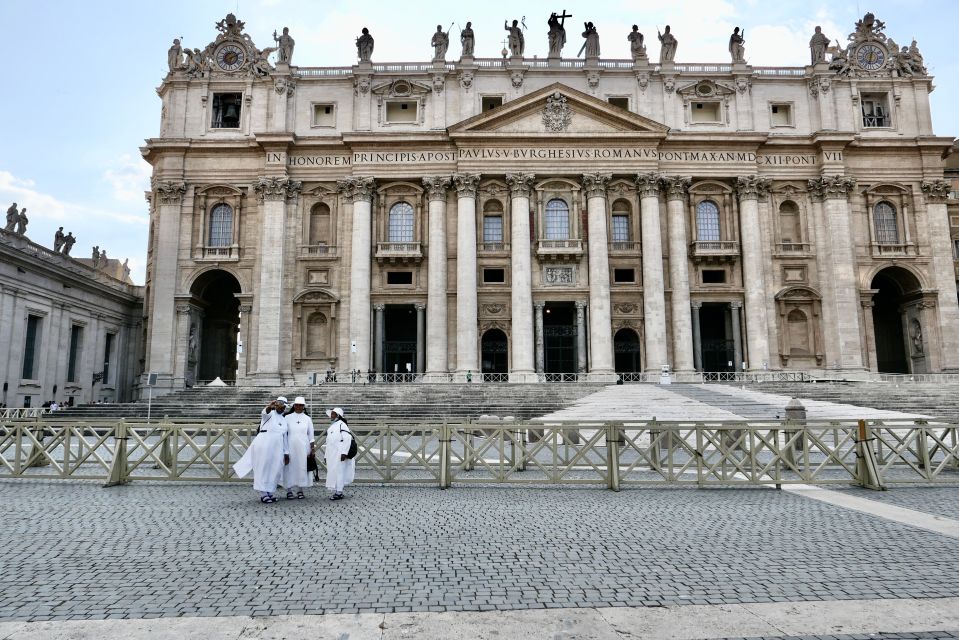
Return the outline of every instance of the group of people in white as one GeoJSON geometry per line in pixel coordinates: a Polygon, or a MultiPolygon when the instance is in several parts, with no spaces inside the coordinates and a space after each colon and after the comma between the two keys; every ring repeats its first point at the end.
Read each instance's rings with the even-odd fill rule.
{"type": "MultiPolygon", "coordinates": [[[[238,477],[246,477],[252,470],[254,490],[258,492],[262,503],[276,503],[277,486],[285,487],[287,499],[305,499],[304,489],[313,486],[313,473],[317,468],[315,434],[312,418],[306,413],[306,403],[304,397],[296,397],[290,409],[287,397],[281,396],[270,402],[262,411],[259,430],[246,452],[233,467],[238,477]]],[[[353,482],[355,474],[355,459],[357,448],[342,407],[325,410],[330,422],[325,439],[326,486],[330,491],[330,501],[344,499],[343,488],[353,482]]]]}

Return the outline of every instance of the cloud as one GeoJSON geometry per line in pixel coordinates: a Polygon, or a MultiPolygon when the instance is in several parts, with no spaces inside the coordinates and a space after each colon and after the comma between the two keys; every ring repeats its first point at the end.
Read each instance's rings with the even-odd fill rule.
{"type": "Polygon", "coordinates": [[[112,185],[114,199],[121,202],[142,202],[144,191],[149,190],[150,180],[152,169],[150,165],[140,157],[135,158],[128,154],[124,154],[117,160],[116,165],[105,170],[102,177],[112,185]]]}
{"type": "Polygon", "coordinates": [[[136,214],[118,212],[60,200],[55,196],[36,190],[34,181],[27,179],[19,179],[8,171],[0,170],[0,200],[9,199],[28,209],[28,217],[32,220],[51,220],[59,222],[70,220],[107,220],[124,223],[146,225],[148,221],[145,204],[138,206],[144,213],[136,214]]]}

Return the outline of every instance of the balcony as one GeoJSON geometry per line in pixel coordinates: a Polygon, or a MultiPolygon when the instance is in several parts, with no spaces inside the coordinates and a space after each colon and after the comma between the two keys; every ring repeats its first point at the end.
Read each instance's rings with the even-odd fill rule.
{"type": "Polygon", "coordinates": [[[809,243],[791,242],[784,242],[776,244],[775,254],[776,256],[785,257],[803,257],[811,254],[811,246],[809,243]]]}
{"type": "Polygon", "coordinates": [[[480,242],[477,246],[477,253],[483,255],[508,255],[510,251],[510,244],[503,242],[480,242]]]}
{"type": "Polygon", "coordinates": [[[914,257],[917,255],[916,248],[913,243],[897,244],[888,244],[872,243],[871,248],[872,258],[914,257]]]}
{"type": "Polygon", "coordinates": [[[376,260],[381,263],[417,263],[421,261],[423,256],[421,249],[421,243],[417,242],[378,242],[376,248],[376,260]]]}
{"type": "Polygon", "coordinates": [[[536,251],[537,256],[542,259],[549,260],[574,260],[580,258],[583,254],[583,243],[582,239],[543,239],[538,241],[536,251]]]}
{"type": "Polygon", "coordinates": [[[318,244],[316,245],[301,245],[299,254],[300,258],[325,259],[332,259],[338,257],[337,247],[334,245],[318,244]]]}
{"type": "Polygon", "coordinates": [[[215,247],[205,246],[197,247],[195,251],[195,260],[200,261],[225,262],[239,260],[239,248],[236,244],[229,246],[215,247]]]}
{"type": "Polygon", "coordinates": [[[636,256],[641,255],[641,243],[633,241],[613,241],[608,243],[608,251],[610,255],[625,255],[636,256]]]}
{"type": "Polygon", "coordinates": [[[739,258],[739,243],[736,241],[694,241],[689,244],[690,255],[696,263],[716,263],[733,262],[739,258]]]}

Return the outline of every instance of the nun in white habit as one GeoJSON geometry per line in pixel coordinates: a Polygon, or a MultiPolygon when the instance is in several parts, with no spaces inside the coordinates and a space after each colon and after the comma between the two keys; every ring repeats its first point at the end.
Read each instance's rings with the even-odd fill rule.
{"type": "Polygon", "coordinates": [[[330,500],[339,500],[344,498],[343,489],[353,481],[355,474],[355,459],[348,459],[347,457],[353,437],[346,421],[343,408],[337,407],[326,411],[327,416],[331,419],[331,423],[327,431],[325,457],[327,468],[326,487],[331,490],[330,500]]]}
{"type": "Polygon", "coordinates": [[[305,413],[306,402],[302,396],[294,399],[292,412],[285,415],[289,431],[289,464],[285,466],[283,484],[287,489],[286,499],[305,499],[303,488],[312,486],[312,474],[307,471],[307,456],[315,451],[315,438],[314,427],[311,417],[305,413]]]}
{"type": "Polygon", "coordinates": [[[282,483],[284,466],[289,463],[289,438],[287,421],[282,414],[288,402],[285,397],[280,396],[262,410],[260,427],[250,446],[241,458],[233,467],[238,477],[244,477],[253,471],[254,490],[261,494],[261,502],[270,503],[277,501],[274,495],[278,484],[282,483]]]}

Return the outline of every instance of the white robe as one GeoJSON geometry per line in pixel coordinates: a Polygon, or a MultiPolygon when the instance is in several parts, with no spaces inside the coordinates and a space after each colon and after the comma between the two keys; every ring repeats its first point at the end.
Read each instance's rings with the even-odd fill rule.
{"type": "Polygon", "coordinates": [[[343,488],[354,480],[355,474],[355,459],[341,460],[340,455],[348,453],[352,439],[349,427],[341,421],[337,420],[331,424],[327,431],[326,440],[325,458],[327,467],[326,487],[335,492],[342,492],[343,488]]]}
{"type": "Polygon", "coordinates": [[[285,417],[289,431],[289,441],[290,463],[285,467],[283,485],[288,489],[292,487],[303,488],[312,486],[312,473],[307,471],[306,464],[307,456],[315,439],[314,426],[311,418],[305,413],[294,413],[289,414],[285,417]]]}
{"type": "Polygon", "coordinates": [[[252,471],[254,480],[254,490],[259,492],[274,493],[278,484],[282,483],[284,467],[284,455],[289,453],[288,427],[285,418],[275,410],[267,413],[264,409],[261,415],[261,423],[259,432],[253,440],[250,446],[241,458],[233,467],[238,477],[244,477],[252,471]]]}

